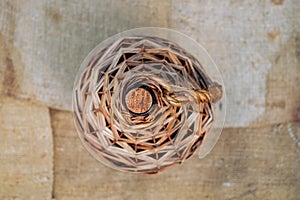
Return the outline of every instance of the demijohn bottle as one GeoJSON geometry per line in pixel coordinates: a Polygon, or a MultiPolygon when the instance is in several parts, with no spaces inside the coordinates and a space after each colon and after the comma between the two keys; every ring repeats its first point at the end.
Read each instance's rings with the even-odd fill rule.
{"type": "Polygon", "coordinates": [[[216,66],[203,48],[193,40],[178,32],[167,29],[157,28],[141,28],[127,31],[116,35],[99,44],[87,57],[82,64],[79,71],[74,85],[73,96],[73,106],[76,129],[81,140],[88,151],[99,161],[107,166],[124,172],[141,173],[156,173],[176,163],[181,163],[187,159],[199,148],[199,156],[204,157],[212,148],[220,135],[225,115],[225,103],[224,86],[219,72],[216,66]]]}

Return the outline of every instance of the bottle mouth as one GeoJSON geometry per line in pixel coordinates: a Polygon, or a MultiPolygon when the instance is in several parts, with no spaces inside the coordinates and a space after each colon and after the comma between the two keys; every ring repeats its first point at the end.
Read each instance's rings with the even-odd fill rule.
{"type": "Polygon", "coordinates": [[[156,99],[154,91],[148,86],[146,85],[135,85],[131,87],[126,89],[125,90],[125,95],[123,95],[123,103],[125,106],[128,112],[134,116],[145,116],[151,114],[156,104],[156,99]]]}

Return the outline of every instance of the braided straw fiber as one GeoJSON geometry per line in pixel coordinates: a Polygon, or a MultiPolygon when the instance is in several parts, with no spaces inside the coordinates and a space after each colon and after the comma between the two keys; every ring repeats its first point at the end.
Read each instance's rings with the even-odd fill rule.
{"type": "Polygon", "coordinates": [[[107,166],[121,171],[137,173],[155,173],[176,163],[181,163],[192,155],[200,144],[211,127],[214,120],[212,102],[216,101],[211,93],[207,89],[213,84],[198,61],[190,54],[176,44],[162,38],[145,36],[123,37],[94,54],[75,85],[73,103],[76,127],[85,146],[95,158],[107,166]]]}

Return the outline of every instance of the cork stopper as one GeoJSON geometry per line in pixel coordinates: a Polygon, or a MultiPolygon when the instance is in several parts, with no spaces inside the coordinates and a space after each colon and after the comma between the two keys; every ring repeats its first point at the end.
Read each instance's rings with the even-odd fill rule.
{"type": "Polygon", "coordinates": [[[151,107],[153,103],[153,99],[151,93],[147,89],[140,87],[138,88],[134,88],[129,91],[126,95],[125,100],[126,105],[129,111],[135,114],[143,114],[150,110],[151,107]]]}

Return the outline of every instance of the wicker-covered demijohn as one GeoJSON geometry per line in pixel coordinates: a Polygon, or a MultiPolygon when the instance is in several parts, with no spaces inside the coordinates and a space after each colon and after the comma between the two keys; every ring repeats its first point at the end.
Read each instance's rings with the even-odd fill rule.
{"type": "Polygon", "coordinates": [[[176,44],[162,38],[146,36],[133,36],[121,38],[95,53],[76,82],[74,89],[73,104],[76,127],[85,146],[96,159],[109,167],[126,172],[141,173],[155,173],[175,163],[181,163],[192,155],[208,133],[214,121],[214,110],[212,105],[222,97],[222,87],[209,78],[198,60],[185,50],[176,44]]]}

